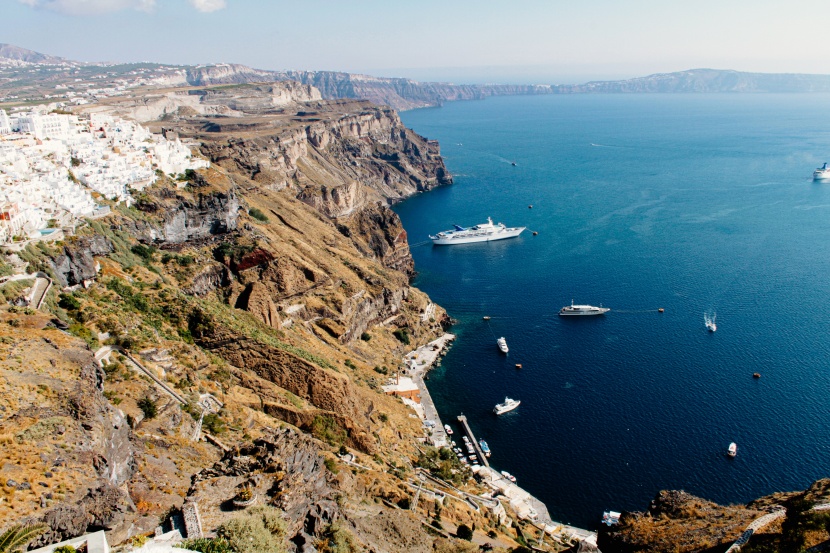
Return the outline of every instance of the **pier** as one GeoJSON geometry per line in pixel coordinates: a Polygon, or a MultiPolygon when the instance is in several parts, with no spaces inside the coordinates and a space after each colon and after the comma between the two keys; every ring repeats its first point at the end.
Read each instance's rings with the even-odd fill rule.
{"type": "Polygon", "coordinates": [[[476,439],[468,423],[466,416],[460,414],[457,418],[459,422],[464,426],[464,430],[471,442],[481,465],[485,467],[489,468],[489,462],[485,456],[479,445],[479,443],[476,439]]]}

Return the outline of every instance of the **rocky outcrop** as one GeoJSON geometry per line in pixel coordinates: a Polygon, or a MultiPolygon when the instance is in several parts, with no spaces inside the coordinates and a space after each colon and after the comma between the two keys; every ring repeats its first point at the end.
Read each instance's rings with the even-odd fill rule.
{"type": "Polygon", "coordinates": [[[367,206],[362,210],[346,220],[338,224],[338,229],[345,235],[351,237],[361,252],[369,258],[377,259],[385,266],[399,271],[409,276],[414,276],[414,263],[412,259],[406,233],[397,214],[381,203],[375,203],[367,206]]]}
{"type": "MultiPolygon", "coordinates": [[[[347,217],[363,208],[367,203],[380,200],[388,204],[452,181],[440,155],[440,148],[436,142],[427,140],[405,127],[393,110],[372,107],[366,103],[354,103],[357,113],[342,114],[342,106],[334,116],[331,112],[336,106],[320,105],[317,120],[307,123],[303,120],[282,128],[260,120],[255,126],[260,132],[250,138],[241,138],[235,134],[226,140],[202,134],[195,135],[204,140],[202,152],[214,162],[228,169],[241,172],[260,185],[274,191],[293,186],[299,199],[331,218],[347,217]]],[[[227,125],[242,126],[244,121],[212,123],[211,132],[236,132],[227,125]]]]}
{"type": "Polygon", "coordinates": [[[195,203],[182,199],[175,210],[165,214],[163,229],[164,241],[171,243],[182,243],[190,240],[207,238],[213,235],[223,234],[236,229],[237,225],[239,205],[238,199],[234,193],[224,194],[220,193],[205,195],[199,195],[195,203]]]}
{"type": "Polygon", "coordinates": [[[87,533],[100,530],[116,531],[116,535],[111,537],[112,542],[126,538],[125,529],[119,528],[135,510],[127,493],[107,482],[102,481],[96,486],[89,489],[87,494],[78,502],[72,504],[64,503],[48,512],[38,520],[47,526],[46,531],[30,544],[30,547],[39,547],[55,543],[87,533]]]}
{"type": "Polygon", "coordinates": [[[113,252],[113,246],[107,238],[99,235],[81,238],[64,246],[63,253],[51,260],[53,272],[62,286],[73,286],[95,278],[97,271],[94,256],[100,256],[113,252]]]}
{"type": "Polygon", "coordinates": [[[194,475],[187,500],[199,502],[202,517],[210,528],[222,515],[202,506],[219,505],[223,500],[231,500],[242,485],[247,485],[263,504],[268,503],[275,505],[284,511],[288,524],[287,530],[291,542],[312,544],[314,534],[319,534],[327,525],[340,519],[342,514],[336,500],[336,490],[333,484],[333,475],[327,470],[320,446],[309,436],[288,429],[271,432],[266,436],[240,448],[238,452],[230,452],[216,464],[194,475]]]}
{"type": "Polygon", "coordinates": [[[600,528],[597,546],[604,553],[666,553],[670,552],[687,553],[706,551],[722,551],[742,534],[747,525],[764,512],[740,506],[722,506],[681,491],[660,491],[651,503],[648,512],[624,512],[618,525],[600,528]]]}
{"type": "Polygon", "coordinates": [[[375,441],[361,426],[364,416],[359,408],[360,401],[358,393],[349,378],[329,368],[324,368],[300,355],[304,355],[294,348],[283,346],[273,342],[269,343],[234,333],[232,330],[214,325],[203,326],[191,325],[191,332],[199,345],[220,356],[234,366],[243,367],[265,381],[271,382],[305,400],[322,411],[330,412],[342,418],[348,432],[348,444],[365,451],[373,451],[375,441]]]}

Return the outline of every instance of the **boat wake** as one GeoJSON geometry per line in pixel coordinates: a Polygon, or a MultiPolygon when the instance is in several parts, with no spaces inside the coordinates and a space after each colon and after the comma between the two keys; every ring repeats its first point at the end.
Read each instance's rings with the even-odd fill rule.
{"type": "Polygon", "coordinates": [[[712,314],[704,313],[704,320],[705,326],[710,332],[714,332],[717,330],[716,317],[716,313],[713,312],[712,314]]]}

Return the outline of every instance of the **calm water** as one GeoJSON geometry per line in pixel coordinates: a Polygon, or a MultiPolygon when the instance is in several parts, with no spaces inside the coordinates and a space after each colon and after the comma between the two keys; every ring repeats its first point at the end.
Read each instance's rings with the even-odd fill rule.
{"type": "Polygon", "coordinates": [[[545,501],[554,519],[595,529],[603,509],[644,509],[659,489],[682,489],[722,503],[743,502],[771,492],[801,488],[830,473],[830,188],[810,181],[811,170],[830,157],[830,97],[821,95],[673,95],[498,97],[403,113],[404,122],[423,135],[440,140],[448,168],[457,175],[455,184],[411,199],[396,207],[414,245],[439,229],[484,222],[488,215],[509,225],[524,225],[539,233],[496,243],[446,247],[413,247],[419,286],[456,319],[459,339],[440,368],[431,373],[429,388],[446,423],[463,411],[478,436],[489,440],[493,466],[513,472],[522,486],[545,501]],[[556,312],[572,300],[613,308],[604,318],[559,318],[556,312]],[[507,395],[523,401],[519,409],[498,419],[490,410],[507,395]],[[710,335],[702,324],[704,311],[717,312],[718,332],[710,335]],[[509,356],[499,354],[494,338],[504,335],[510,347],[509,356]],[[739,444],[738,458],[729,461],[723,453],[731,440],[739,444]]]}

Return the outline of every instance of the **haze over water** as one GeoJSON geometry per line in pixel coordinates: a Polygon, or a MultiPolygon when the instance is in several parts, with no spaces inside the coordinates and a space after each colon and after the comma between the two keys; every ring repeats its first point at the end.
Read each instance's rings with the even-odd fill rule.
{"type": "Polygon", "coordinates": [[[591,95],[494,98],[402,113],[405,124],[439,142],[455,183],[396,205],[412,245],[455,223],[466,226],[492,219],[530,228],[516,240],[448,247],[421,245],[412,249],[419,275],[414,283],[459,321],[452,331],[460,336],[440,367],[431,373],[428,386],[445,423],[464,412],[477,436],[490,442],[493,466],[516,474],[519,484],[546,503],[554,519],[596,529],[602,510],[643,510],[659,489],[681,489],[721,503],[744,502],[776,491],[801,489],[830,471],[830,185],[811,182],[812,170],[830,157],[830,97],[822,95],[591,95]],[[556,313],[572,300],[612,308],[605,317],[561,318],[556,313]],[[523,402],[515,412],[496,418],[491,408],[507,395],[523,402]],[[703,313],[717,311],[718,331],[712,335],[704,328],[703,313]],[[505,335],[511,352],[501,356],[494,339],[505,335]],[[731,440],[738,443],[738,457],[730,461],[724,452],[731,440]]]}

